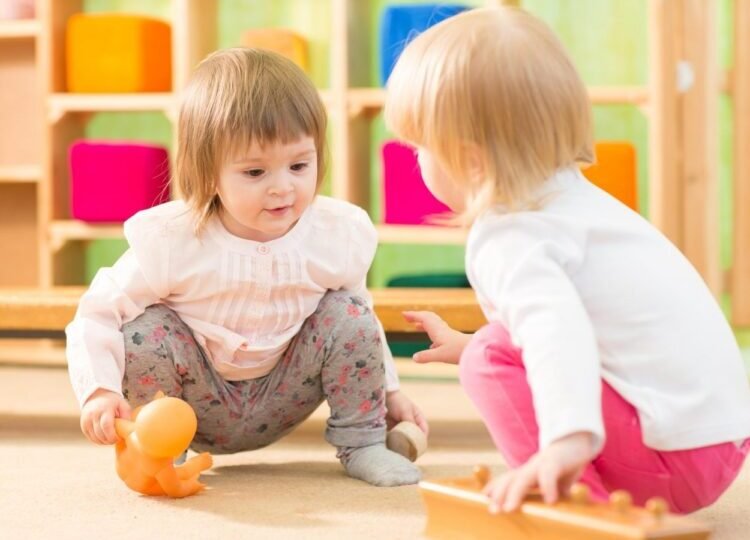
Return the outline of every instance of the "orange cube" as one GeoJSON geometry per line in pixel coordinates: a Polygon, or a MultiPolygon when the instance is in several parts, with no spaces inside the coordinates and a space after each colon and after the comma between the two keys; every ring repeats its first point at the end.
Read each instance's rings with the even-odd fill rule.
{"type": "Polygon", "coordinates": [[[304,70],[308,71],[308,66],[307,43],[305,39],[291,31],[277,28],[269,28],[267,29],[252,29],[244,32],[241,39],[241,45],[245,47],[270,50],[278,53],[288,58],[294,62],[304,70]]]}
{"type": "Polygon", "coordinates": [[[134,15],[112,14],[75,14],[68,21],[66,41],[67,79],[67,91],[72,92],[99,93],[166,92],[171,91],[171,28],[166,22],[156,19],[134,15]]]}
{"type": "Polygon", "coordinates": [[[596,160],[595,164],[583,170],[583,174],[593,183],[616,198],[634,210],[638,211],[637,190],[637,177],[635,149],[632,144],[625,142],[597,142],[595,146],[596,160]]]}

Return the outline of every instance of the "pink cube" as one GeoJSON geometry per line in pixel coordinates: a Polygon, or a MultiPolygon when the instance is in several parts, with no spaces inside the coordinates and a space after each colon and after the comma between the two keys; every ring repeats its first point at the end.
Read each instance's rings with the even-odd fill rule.
{"type": "Polygon", "coordinates": [[[382,148],[383,169],[384,209],[384,221],[388,224],[426,224],[428,216],[450,212],[449,208],[435,198],[424,184],[416,157],[414,148],[396,141],[385,142],[382,148]]]}
{"type": "Polygon", "coordinates": [[[107,141],[77,141],[70,147],[71,193],[71,212],[73,218],[90,222],[123,222],[138,211],[169,201],[169,162],[167,150],[161,146],[138,143],[123,143],[107,141]]]}

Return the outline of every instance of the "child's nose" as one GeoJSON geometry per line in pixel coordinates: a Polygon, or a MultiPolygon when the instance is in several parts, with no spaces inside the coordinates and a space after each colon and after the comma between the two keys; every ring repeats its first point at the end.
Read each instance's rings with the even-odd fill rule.
{"type": "Polygon", "coordinates": [[[293,190],[293,183],[292,179],[289,174],[282,173],[276,178],[274,182],[271,186],[269,192],[275,195],[283,195],[293,190]]]}

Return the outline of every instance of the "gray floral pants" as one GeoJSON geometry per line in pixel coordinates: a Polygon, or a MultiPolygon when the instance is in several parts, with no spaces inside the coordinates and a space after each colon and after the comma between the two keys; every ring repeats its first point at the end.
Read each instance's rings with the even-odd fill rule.
{"type": "Polygon", "coordinates": [[[149,402],[157,390],[187,401],[196,411],[198,427],[191,449],[221,454],[261,448],[285,436],[310,415],[325,398],[332,410],[326,428],[326,440],[336,447],[361,447],[385,441],[384,370],[381,341],[376,318],[363,300],[344,291],[326,293],[314,314],[307,319],[281,359],[271,372],[262,378],[228,382],[218,374],[186,324],[170,309],[160,304],[150,306],[141,316],[123,326],[126,364],[122,390],[133,407],[149,402]]]}

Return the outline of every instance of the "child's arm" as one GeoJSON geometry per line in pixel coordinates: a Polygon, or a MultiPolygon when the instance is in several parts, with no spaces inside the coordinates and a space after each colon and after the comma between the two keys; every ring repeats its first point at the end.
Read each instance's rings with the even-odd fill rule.
{"type": "Polygon", "coordinates": [[[601,380],[599,351],[593,324],[572,277],[584,255],[581,248],[552,231],[513,227],[515,220],[507,220],[509,226],[478,235],[478,242],[467,251],[476,289],[493,308],[488,317],[506,327],[514,342],[523,352],[523,361],[532,396],[539,433],[539,451],[520,468],[499,478],[490,489],[492,499],[507,509],[515,508],[528,490],[538,485],[547,500],[552,500],[574,480],[583,468],[600,450],[604,442],[604,430],[601,409],[601,380]]]}
{"type": "Polygon", "coordinates": [[[146,278],[133,250],[129,250],[110,268],[103,268],[97,273],[90,287],[81,299],[75,318],[66,329],[67,344],[66,349],[70,378],[75,393],[82,407],[97,389],[107,390],[121,396],[121,384],[125,368],[124,339],[121,329],[123,324],[136,318],[149,306],[159,301],[160,297],[146,278]]]}

